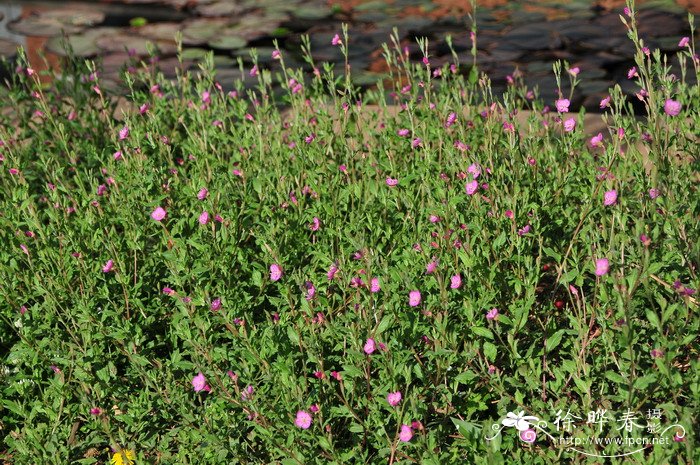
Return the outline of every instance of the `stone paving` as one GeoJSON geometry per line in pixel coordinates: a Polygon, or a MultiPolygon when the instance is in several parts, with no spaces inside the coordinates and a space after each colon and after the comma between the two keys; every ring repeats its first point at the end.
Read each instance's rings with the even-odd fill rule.
{"type": "MultiPolygon", "coordinates": [[[[393,29],[397,27],[402,46],[407,47],[413,59],[419,60],[423,57],[415,41],[416,36],[429,38],[431,65],[436,66],[454,60],[445,38],[450,35],[460,63],[459,72],[468,73],[472,62],[469,1],[461,0],[115,0],[109,2],[23,2],[11,0],[0,7],[0,55],[11,58],[18,43],[25,47],[34,66],[41,69],[45,53],[50,66],[59,67],[66,39],[79,57],[101,59],[104,67],[103,80],[116,86],[118,74],[130,60],[147,58],[151,46],[158,48],[158,65],[172,78],[177,67],[175,34],[181,33],[186,67],[194,67],[209,50],[214,52],[219,81],[224,85],[240,75],[236,61],[240,56],[248,66],[250,48],[257,48],[262,64],[275,68],[279,64],[270,58],[274,39],[284,51],[287,66],[305,66],[299,52],[302,34],[309,34],[314,60],[336,63],[340,73],[343,59],[339,47],[331,45],[332,37],[340,31],[342,22],[349,23],[351,68],[357,82],[370,86],[381,78],[386,66],[382,54],[382,43],[387,42],[393,29]]],[[[529,87],[537,86],[545,101],[556,99],[556,85],[551,65],[558,60],[566,60],[579,69],[582,82],[572,100],[572,108],[585,107],[594,111],[609,87],[618,82],[630,96],[639,90],[625,76],[632,64],[633,47],[619,18],[625,3],[617,0],[523,1],[482,0],[476,10],[478,67],[488,74],[496,91],[502,91],[511,77],[521,75],[529,87]]],[[[678,39],[691,34],[686,12],[700,12],[700,2],[692,0],[638,1],[640,33],[650,48],[658,48],[671,56],[670,63],[677,70],[678,39]]]]}

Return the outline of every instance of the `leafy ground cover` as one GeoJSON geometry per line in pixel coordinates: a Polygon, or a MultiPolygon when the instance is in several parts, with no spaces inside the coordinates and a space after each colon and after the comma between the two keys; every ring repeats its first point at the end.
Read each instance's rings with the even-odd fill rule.
{"type": "MultiPolygon", "coordinates": [[[[699,407],[697,273],[700,262],[698,172],[699,87],[686,84],[688,72],[697,78],[699,62],[692,37],[680,38],[683,74],[672,77],[660,52],[644,48],[631,4],[622,16],[636,49],[636,66],[628,71],[648,114],[634,119],[631,104],[617,85],[600,104],[608,129],[591,137],[582,130],[583,113],[568,114],[569,97],[586,73],[561,62],[554,68],[561,98],[545,103],[516,76],[502,100],[491,95],[488,78],[475,69],[466,80],[456,71],[461,64],[410,63],[396,40],[384,49],[390,71],[383,89],[359,93],[349,70],[314,63],[307,41],[304,48],[310,74],[284,66],[284,52],[272,52],[285,72],[272,75],[263,66],[241,69],[241,77],[259,81],[251,90],[238,79],[229,93],[217,82],[211,57],[198,73],[183,72],[169,82],[147,63],[124,74],[132,110],[117,121],[114,100],[100,88],[100,74],[91,65],[75,62],[48,87],[21,61],[4,93],[0,151],[0,267],[3,459],[9,463],[551,463],[563,460],[575,463],[690,463],[700,456],[695,444],[699,407]]],[[[332,41],[346,57],[354,39],[340,32],[332,41]]]]}

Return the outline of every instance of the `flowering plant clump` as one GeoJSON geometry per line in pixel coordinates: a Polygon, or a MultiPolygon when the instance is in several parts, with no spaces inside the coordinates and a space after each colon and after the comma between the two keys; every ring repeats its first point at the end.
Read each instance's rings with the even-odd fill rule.
{"type": "MultiPolygon", "coordinates": [[[[569,113],[578,100],[575,85],[586,80],[586,66],[554,65],[560,99],[543,103],[519,80],[509,86],[503,99],[495,100],[477,64],[433,63],[426,40],[419,41],[419,57],[398,45],[386,48],[388,89],[359,89],[348,66],[340,79],[332,66],[316,67],[306,39],[303,44],[309,72],[285,66],[288,52],[275,47],[271,60],[244,59],[238,79],[218,77],[210,54],[197,72],[185,70],[171,81],[158,70],[156,59],[125,69],[120,106],[92,64],[73,61],[47,85],[22,57],[2,93],[7,111],[0,112],[0,375],[2,394],[0,459],[14,463],[338,463],[548,463],[587,460],[584,455],[552,444],[538,421],[553,422],[557,411],[570,412],[582,436],[593,436],[599,425],[586,421],[586,412],[604,409],[658,410],[689,431],[670,430],[674,440],[645,452],[654,463],[700,459],[690,425],[697,425],[700,239],[698,62],[693,33],[680,40],[676,71],[662,52],[644,53],[632,6],[623,19],[635,46],[629,78],[642,100],[614,86],[600,102],[606,128],[588,131],[589,115],[569,113]],[[521,413],[504,421],[519,427],[491,442],[484,440],[507,411],[521,413]],[[631,114],[631,99],[644,105],[644,118],[631,114]]],[[[341,31],[326,40],[341,54],[351,51],[354,38],[341,31]]],[[[608,453],[609,447],[591,444],[584,453],[608,453]]]]}

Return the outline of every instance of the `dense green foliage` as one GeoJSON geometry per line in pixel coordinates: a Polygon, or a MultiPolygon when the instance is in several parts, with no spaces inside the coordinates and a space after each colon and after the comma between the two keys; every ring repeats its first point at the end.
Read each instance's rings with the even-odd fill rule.
{"type": "MultiPolygon", "coordinates": [[[[636,422],[646,427],[648,410],[661,411],[660,426],[682,425],[686,436],[616,460],[637,463],[689,463],[700,456],[694,444],[700,406],[697,287],[700,261],[700,196],[698,192],[700,97],[697,86],[670,77],[659,53],[645,54],[629,19],[637,49],[637,77],[649,115],[636,120],[618,86],[605,110],[610,133],[592,141],[582,130],[583,115],[557,114],[516,82],[501,102],[492,99],[487,78],[411,62],[399,47],[386,49],[393,89],[360,93],[347,72],[337,79],[329,68],[306,78],[301,70],[245,70],[231,93],[219,87],[209,64],[170,83],[147,65],[125,76],[130,110],[121,122],[113,118],[115,103],[100,86],[99,74],[76,62],[47,87],[23,64],[4,90],[0,162],[0,423],[6,460],[15,464],[106,463],[121,447],[134,451],[138,463],[507,463],[602,462],[556,443],[536,429],[537,441],[528,445],[509,427],[487,442],[506,413],[523,411],[547,421],[551,433],[559,410],[578,416],[572,437],[655,436],[646,431],[586,423],[588,411],[638,412],[636,422]],[[254,75],[259,85],[246,90],[242,81],[254,75]],[[561,128],[570,116],[578,123],[570,132],[561,128]],[[514,117],[523,107],[533,110],[525,119],[514,117]]],[[[583,445],[576,448],[597,455],[617,455],[640,447],[583,445]]],[[[586,77],[563,65],[564,93],[586,77]]],[[[699,75],[692,40],[683,53],[689,74],[699,75]]],[[[352,37],[340,35],[338,47],[352,47],[352,37]]],[[[669,439],[683,431],[676,426],[663,434],[669,439]]]]}

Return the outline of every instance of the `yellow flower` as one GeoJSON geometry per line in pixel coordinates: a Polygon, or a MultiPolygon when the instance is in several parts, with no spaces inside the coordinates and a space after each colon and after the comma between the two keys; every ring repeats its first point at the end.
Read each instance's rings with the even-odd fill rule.
{"type": "Polygon", "coordinates": [[[122,450],[114,453],[110,462],[111,465],[135,465],[135,455],[134,451],[126,449],[122,449],[122,450]]]}

